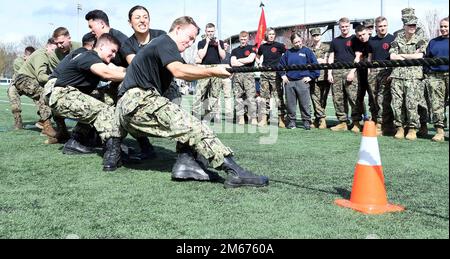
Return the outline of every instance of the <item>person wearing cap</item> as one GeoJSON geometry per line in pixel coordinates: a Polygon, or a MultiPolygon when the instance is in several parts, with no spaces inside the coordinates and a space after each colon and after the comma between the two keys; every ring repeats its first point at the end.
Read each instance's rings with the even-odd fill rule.
{"type": "MultiPolygon", "coordinates": [[[[424,90],[424,98],[420,101],[418,109],[419,111],[420,123],[421,125],[417,135],[424,137],[428,135],[428,129],[427,125],[429,118],[429,111],[431,111],[431,102],[429,98],[429,94],[426,88],[424,90]]],[[[401,10],[402,20],[403,23],[411,17],[416,17],[414,8],[409,8],[409,7],[401,10]]],[[[429,40],[425,35],[425,31],[421,27],[417,26],[416,33],[417,36],[421,37],[427,41],[429,40]]],[[[404,28],[403,28],[393,33],[396,38],[399,34],[404,34],[405,32],[404,28]]]]}
{"type": "MultiPolygon", "coordinates": [[[[397,131],[395,139],[405,139],[405,127],[409,129],[406,139],[417,140],[417,130],[419,127],[419,120],[418,107],[420,102],[424,97],[424,86],[422,82],[423,76],[423,67],[404,67],[394,68],[391,76],[392,80],[392,92],[393,98],[392,103],[397,131]]],[[[423,58],[426,51],[427,42],[424,38],[417,35],[416,32],[418,20],[416,16],[410,16],[404,19],[404,27],[405,33],[399,35],[391,45],[390,54],[391,60],[399,60],[418,59],[423,58]]]]}
{"type": "MultiPolygon", "coordinates": [[[[385,135],[395,134],[395,128],[393,125],[393,113],[391,105],[392,97],[391,91],[390,76],[392,72],[392,68],[376,68],[372,69],[369,69],[369,79],[368,77],[369,86],[375,90],[375,99],[376,111],[375,116],[373,119],[377,124],[377,135],[387,134],[385,135]]],[[[381,16],[376,18],[375,22],[377,35],[373,37],[369,40],[369,61],[383,61],[390,60],[390,54],[389,52],[391,45],[395,38],[392,34],[388,33],[388,21],[386,17],[381,16]]]]}
{"type": "MultiPolygon", "coordinates": [[[[404,22],[404,20],[411,16],[415,16],[415,9],[413,8],[405,8],[401,10],[402,20],[403,24],[404,22]]],[[[417,29],[416,33],[418,36],[425,37],[425,32],[421,27],[417,27],[417,29]]],[[[405,32],[403,28],[401,28],[401,29],[393,33],[394,37],[396,37],[400,34],[402,34],[405,32]]]]}
{"type": "Polygon", "coordinates": [[[372,37],[373,35],[374,27],[375,27],[373,19],[367,19],[363,21],[363,25],[368,31],[369,36],[372,37]]]}
{"type": "MultiPolygon", "coordinates": [[[[313,82],[310,90],[311,98],[314,110],[315,119],[312,126],[316,128],[323,129],[327,129],[326,114],[326,108],[328,95],[331,88],[331,84],[328,80],[328,70],[323,70],[325,71],[320,71],[320,76],[317,80],[313,82]]],[[[330,48],[330,44],[321,42],[321,38],[322,34],[320,28],[313,28],[309,30],[312,37],[311,45],[310,43],[309,47],[315,55],[319,64],[326,64],[328,61],[329,52],[330,48]]]]}
{"type": "MultiPolygon", "coordinates": [[[[445,142],[444,128],[446,127],[445,118],[445,107],[446,98],[448,98],[449,86],[449,65],[442,65],[444,66],[426,67],[425,70],[425,83],[430,91],[432,104],[433,118],[433,122],[436,129],[436,134],[432,140],[436,142],[445,142]]],[[[435,58],[439,57],[444,58],[449,58],[449,18],[447,17],[440,21],[440,30],[441,36],[438,37],[431,40],[427,48],[426,55],[427,58],[435,58]]]]}

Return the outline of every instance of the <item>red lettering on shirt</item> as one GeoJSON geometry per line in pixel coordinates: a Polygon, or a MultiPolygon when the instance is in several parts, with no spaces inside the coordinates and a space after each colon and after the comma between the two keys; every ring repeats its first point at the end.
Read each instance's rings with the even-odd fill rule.
{"type": "Polygon", "coordinates": [[[277,52],[277,48],[273,47],[272,49],[271,47],[271,51],[272,53],[276,53],[277,52]]]}
{"type": "Polygon", "coordinates": [[[248,49],[247,51],[245,51],[244,55],[248,57],[251,53],[248,49]]]}
{"type": "Polygon", "coordinates": [[[352,47],[352,41],[347,41],[346,44],[347,47],[352,47]]]}
{"type": "Polygon", "coordinates": [[[385,50],[389,50],[390,48],[390,44],[386,43],[383,44],[383,49],[385,50]]]}

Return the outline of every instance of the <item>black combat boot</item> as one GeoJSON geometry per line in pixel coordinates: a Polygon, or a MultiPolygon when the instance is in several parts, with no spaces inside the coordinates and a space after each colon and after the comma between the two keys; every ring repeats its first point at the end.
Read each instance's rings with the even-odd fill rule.
{"type": "Polygon", "coordinates": [[[155,159],[157,156],[153,146],[150,142],[148,138],[144,136],[145,137],[140,137],[136,138],[137,141],[141,150],[141,152],[139,156],[141,160],[155,159]]]}
{"type": "Polygon", "coordinates": [[[74,129],[73,129],[71,137],[66,143],[64,146],[63,150],[63,154],[72,155],[78,155],[91,154],[95,153],[94,149],[84,145],[85,141],[83,140],[85,140],[86,128],[90,126],[78,123],[74,129]]]}
{"type": "Polygon", "coordinates": [[[120,138],[110,138],[106,140],[105,146],[105,150],[103,162],[103,171],[110,172],[114,171],[118,168],[122,166],[121,155],[121,142],[120,138]]]}
{"type": "Polygon", "coordinates": [[[177,144],[177,149],[178,157],[176,162],[172,170],[172,180],[177,181],[193,180],[200,181],[210,181],[211,179],[205,167],[202,167],[203,164],[197,162],[194,153],[195,153],[190,146],[179,142],[177,144]]]}
{"type": "Polygon", "coordinates": [[[249,171],[246,170],[241,167],[234,161],[232,156],[227,156],[229,157],[225,157],[224,162],[221,166],[221,169],[228,173],[229,175],[228,179],[224,183],[225,188],[235,188],[247,186],[252,187],[263,187],[269,185],[269,178],[265,176],[258,176],[249,171]]]}

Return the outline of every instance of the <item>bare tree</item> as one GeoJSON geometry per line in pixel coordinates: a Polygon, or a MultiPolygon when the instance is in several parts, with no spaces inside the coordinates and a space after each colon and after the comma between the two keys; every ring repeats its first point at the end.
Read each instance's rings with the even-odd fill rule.
{"type": "Polygon", "coordinates": [[[433,10],[428,11],[425,17],[425,22],[424,26],[425,32],[430,40],[439,36],[440,27],[440,23],[439,10],[435,9],[433,10]]]}
{"type": "Polygon", "coordinates": [[[25,36],[21,41],[21,47],[26,48],[24,47],[32,46],[37,49],[38,49],[44,46],[46,42],[46,40],[44,40],[33,35],[28,35],[30,36],[25,36]]]}
{"type": "Polygon", "coordinates": [[[13,73],[14,73],[13,69],[13,65],[14,59],[18,56],[17,49],[17,44],[11,43],[8,43],[4,44],[0,44],[0,75],[3,77],[12,77],[13,73]]]}

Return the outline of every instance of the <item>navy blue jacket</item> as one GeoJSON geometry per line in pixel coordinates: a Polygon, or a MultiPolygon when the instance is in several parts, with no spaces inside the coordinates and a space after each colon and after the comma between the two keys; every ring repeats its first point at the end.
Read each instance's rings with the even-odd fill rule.
{"type": "MultiPolygon", "coordinates": [[[[315,64],[319,64],[315,55],[310,49],[306,47],[302,47],[301,49],[292,48],[287,51],[281,58],[280,63],[281,66],[300,65],[315,64]]],[[[280,76],[287,75],[288,79],[293,81],[300,80],[306,77],[310,77],[312,79],[318,78],[320,75],[320,70],[304,70],[300,71],[279,72],[280,76]]]]}

